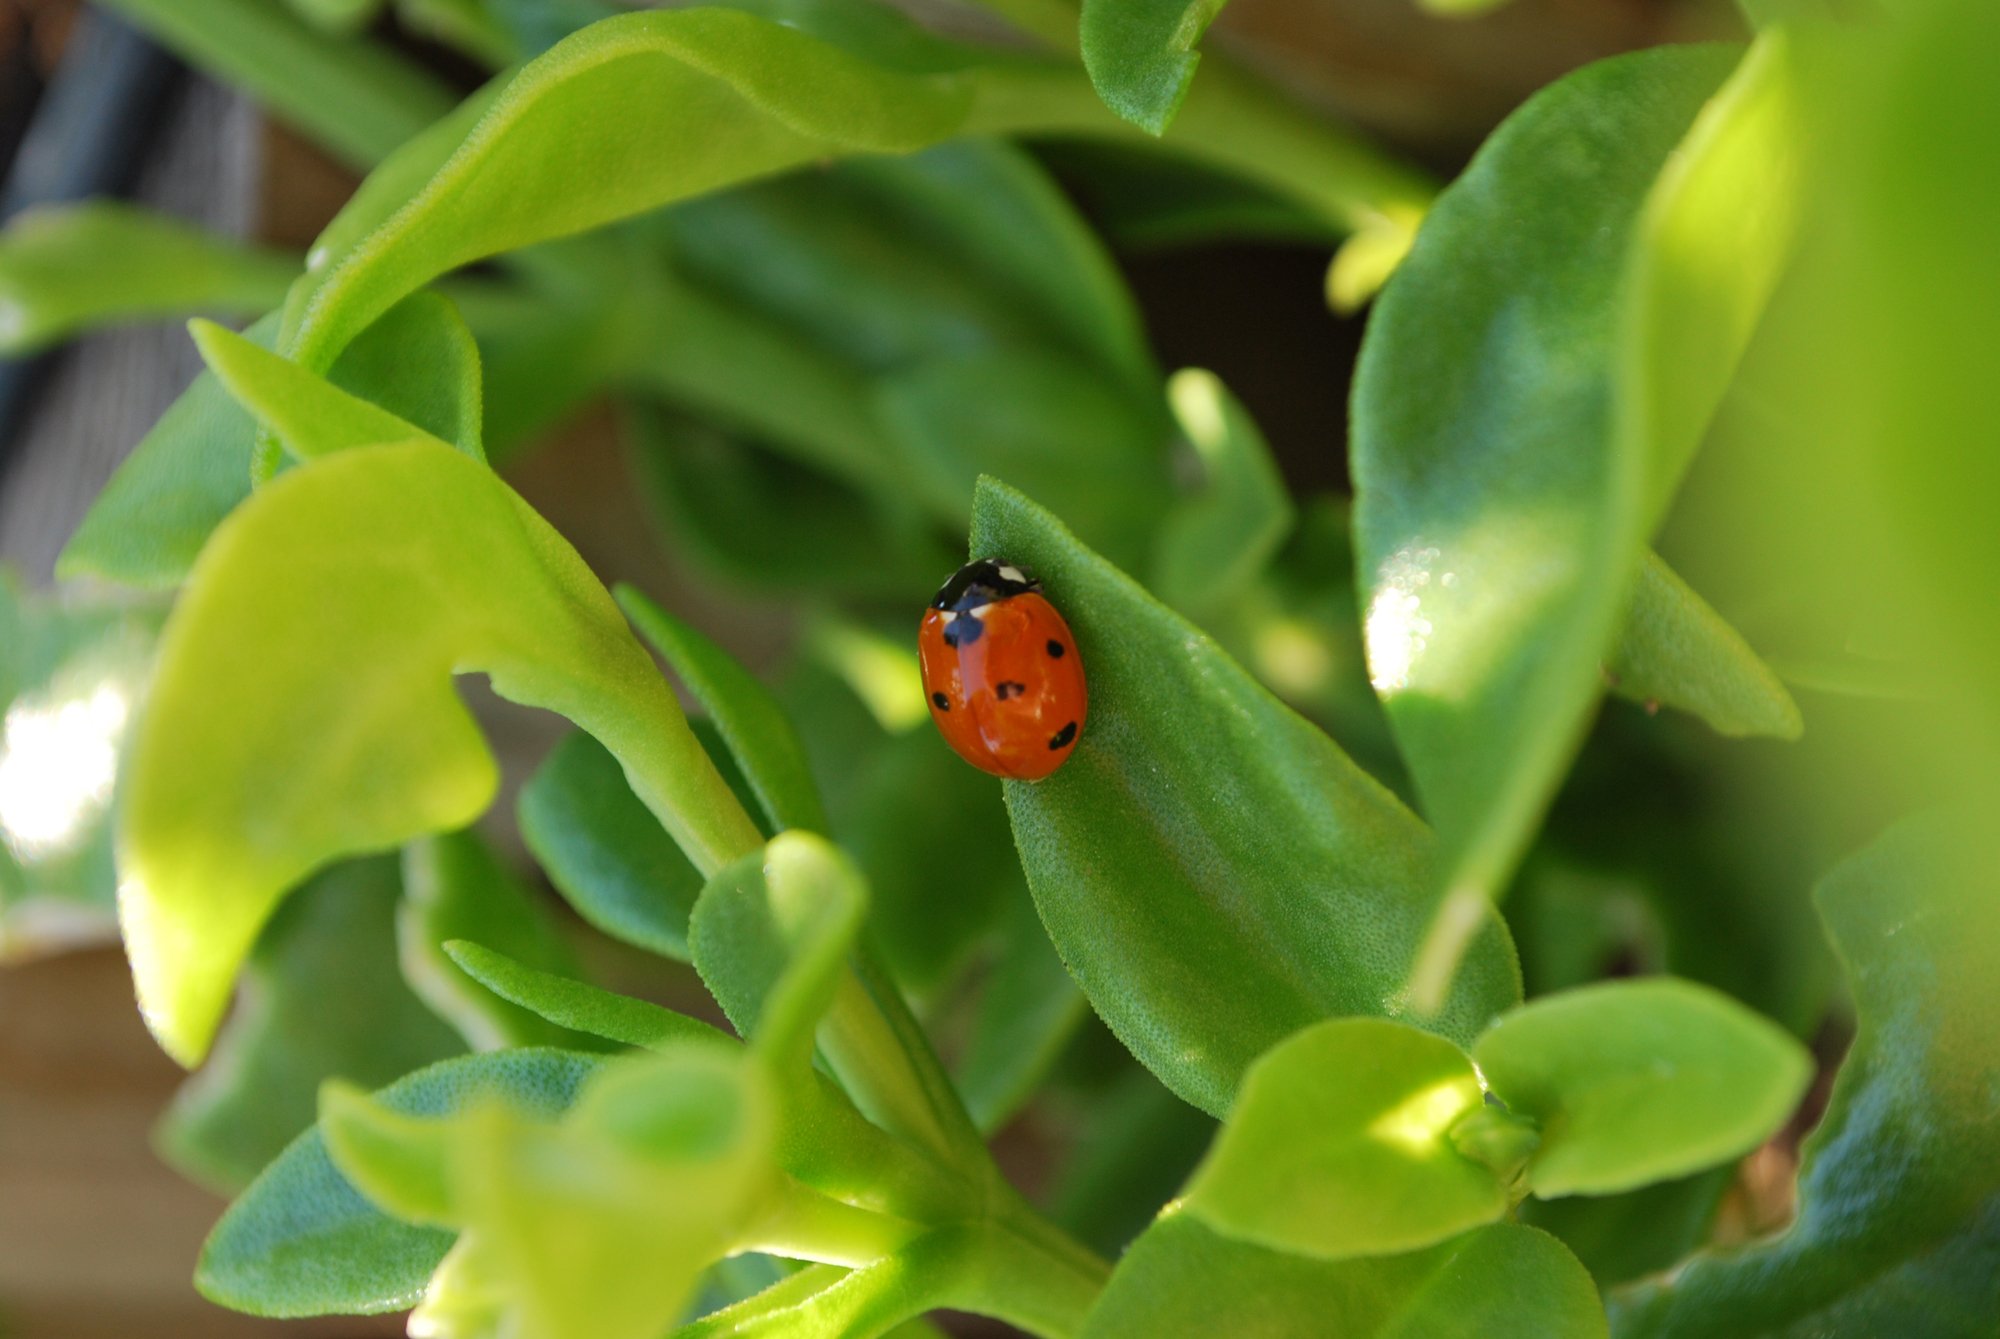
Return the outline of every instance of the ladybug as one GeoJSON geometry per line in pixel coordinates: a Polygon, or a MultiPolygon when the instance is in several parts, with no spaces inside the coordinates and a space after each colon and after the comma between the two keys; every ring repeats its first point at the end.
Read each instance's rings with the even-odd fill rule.
{"type": "Polygon", "coordinates": [[[945,583],[924,613],[918,631],[923,684],[934,722],[951,748],[976,768],[1006,778],[1035,781],[1050,775],[1070,757],[1086,719],[1087,692],[1073,634],[1059,612],[1042,596],[1040,583],[1004,560],[988,558],[966,564],[945,583]]]}

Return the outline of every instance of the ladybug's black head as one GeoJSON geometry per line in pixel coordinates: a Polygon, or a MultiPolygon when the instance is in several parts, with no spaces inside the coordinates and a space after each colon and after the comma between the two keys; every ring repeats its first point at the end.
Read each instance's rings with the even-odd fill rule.
{"type": "Polygon", "coordinates": [[[977,608],[1011,596],[1040,590],[1040,584],[1020,568],[1001,559],[985,558],[967,564],[958,570],[936,594],[930,607],[947,611],[963,611],[977,608]]]}

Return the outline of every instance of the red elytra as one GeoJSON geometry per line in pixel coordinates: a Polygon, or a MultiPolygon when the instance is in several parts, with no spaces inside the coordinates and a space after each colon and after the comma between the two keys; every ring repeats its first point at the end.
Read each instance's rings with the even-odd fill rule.
{"type": "Polygon", "coordinates": [[[1087,696],[1084,673],[1070,628],[1036,583],[1005,560],[983,559],[962,567],[940,590],[920,622],[919,647],[923,684],[932,716],[947,743],[968,762],[987,773],[1034,782],[1051,774],[1072,755],[1086,720],[1087,696]]]}

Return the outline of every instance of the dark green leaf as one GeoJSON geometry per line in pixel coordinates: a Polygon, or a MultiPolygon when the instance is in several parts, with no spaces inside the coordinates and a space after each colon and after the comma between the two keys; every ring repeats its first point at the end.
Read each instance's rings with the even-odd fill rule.
{"type": "Polygon", "coordinates": [[[313,1122],[319,1085],[332,1077],[372,1088],[464,1048],[454,1033],[413,994],[398,971],[394,918],[400,890],[393,859],[378,857],[335,866],[292,893],[261,936],[247,967],[241,1002],[205,1068],[182,1086],[154,1134],[161,1153],[183,1172],[218,1190],[238,1191],[313,1122]]]}
{"type": "Polygon", "coordinates": [[[524,840],[556,888],[586,921],[609,936],[670,958],[687,961],[687,921],[701,887],[700,875],[633,790],[618,760],[591,736],[577,731],[560,742],[520,791],[516,812],[524,840]]]}
{"type": "MultiPolygon", "coordinates": [[[[397,1223],[372,1206],[335,1170],[317,1130],[309,1130],[284,1151],[225,1213],[204,1246],[194,1281],[205,1297],[233,1309],[268,1316],[375,1313],[405,1309],[415,1303],[452,1241],[449,1233],[397,1223]]],[[[604,1062],[603,1057],[540,1049],[450,1059],[413,1074],[383,1089],[378,1098],[390,1110],[412,1115],[443,1115],[495,1096],[530,1111],[552,1116],[570,1105],[584,1080],[604,1062]]]]}
{"type": "MultiPolygon", "coordinates": [[[[1094,1006],[1139,1058],[1181,1096],[1213,1112],[1226,1111],[1243,1070],[1258,1054],[1301,1027],[1333,1015],[1399,1015],[1399,991],[1434,903],[1434,844],[1422,824],[1318,731],[1289,711],[1193,627],[1081,544],[1057,520],[1019,494],[988,479],[977,496],[972,551],[1004,556],[1033,570],[1070,623],[1091,684],[1092,711],[1073,758],[1047,781],[1007,785],[1008,804],[1028,878],[1053,941],[1094,1006]]],[[[1504,929],[1489,911],[1437,1031],[1466,1044],[1519,996],[1518,970],[1504,929]]]]}
{"type": "Polygon", "coordinates": [[[1270,562],[1294,523],[1292,502],[1263,437],[1243,407],[1211,373],[1187,369],[1169,381],[1168,393],[1177,421],[1201,462],[1201,484],[1161,519],[1155,543],[1153,588],[1162,600],[1199,621],[1237,600],[1270,562]]]}
{"type": "Polygon", "coordinates": [[[451,99],[442,84],[383,45],[355,37],[337,37],[318,31],[280,4],[262,0],[109,0],[109,7],[131,19],[192,64],[243,90],[351,166],[367,168],[451,109],[451,99]]]}
{"type": "Polygon", "coordinates": [[[1168,499],[1166,447],[1171,429],[1163,412],[1150,404],[1140,408],[1097,375],[1058,351],[1024,348],[979,355],[935,358],[880,382],[879,401],[885,429],[892,434],[909,486],[942,516],[962,517],[981,473],[1004,477],[1050,502],[1091,545],[1134,567],[1148,556],[1148,546],[1168,499]]]}
{"type": "MultiPolygon", "coordinates": [[[[146,588],[172,587],[183,581],[211,532],[250,492],[250,466],[257,424],[211,372],[203,372],[154,425],[104,487],[60,557],[56,570],[62,578],[91,577],[146,588]]],[[[259,320],[244,336],[266,349],[275,341],[279,322],[276,314],[259,320]]]]}
{"type": "Polygon", "coordinates": [[[640,405],[630,415],[629,447],[636,476],[670,546],[727,583],[790,595],[815,592],[906,600],[911,592],[931,589],[956,560],[924,515],[890,513],[881,502],[824,473],[680,416],[640,405]],[[788,518],[782,527],[768,523],[774,515],[788,518]]]}
{"type": "Polygon", "coordinates": [[[2000,1307],[2000,1018],[2000,914],[2000,890],[1989,816],[1983,813],[1927,816],[1901,824],[1827,877],[1816,898],[1854,994],[1861,1029],[1836,1080],[1828,1112],[1805,1144],[1796,1223],[1771,1242],[1697,1257],[1665,1283],[1637,1288],[1617,1306],[1618,1333],[1625,1339],[1805,1339],[1815,1335],[1909,1334],[1931,1339],[1973,1339],[1990,1334],[2000,1307]]]}
{"type": "Polygon", "coordinates": [[[831,791],[835,834],[868,877],[871,896],[871,931],[896,979],[919,1000],[936,996],[1014,901],[1033,909],[1019,870],[997,780],[968,767],[943,744],[925,720],[920,728],[885,738],[878,731],[868,745],[840,758],[841,782],[831,791]]]}
{"type": "Polygon", "coordinates": [[[1167,1335],[1226,1335],[1240,1339],[1484,1339],[1601,1339],[1607,1330],[1591,1279],[1559,1242],[1538,1231],[1509,1224],[1491,1225],[1414,1254],[1345,1261],[1311,1260],[1229,1240],[1207,1229],[1187,1213],[1171,1209],[1129,1249],[1083,1330],[1083,1339],[1152,1339],[1167,1335]]]}
{"type": "Polygon", "coordinates": [[[1195,46],[1226,0],[1084,0],[1079,30],[1083,61],[1102,99],[1122,117],[1154,135],[1164,134],[1186,96],[1200,58],[1195,46]]]}
{"type": "Polygon", "coordinates": [[[476,1049],[491,1050],[511,1046],[546,1045],[590,1050],[588,1040],[547,1024],[541,1016],[500,998],[464,973],[447,954],[447,941],[472,938],[510,955],[530,968],[571,976],[581,974],[575,955],[542,901],[519,881],[475,833],[469,830],[418,839],[405,848],[402,867],[406,900],[397,920],[404,974],[414,989],[476,1049]]]}
{"type": "Polygon", "coordinates": [[[983,1131],[996,1131],[1026,1103],[1088,1011],[1087,1005],[1049,941],[1024,887],[1017,886],[1002,915],[1000,940],[982,988],[981,998],[954,1081],[975,1124],[983,1131]]]}

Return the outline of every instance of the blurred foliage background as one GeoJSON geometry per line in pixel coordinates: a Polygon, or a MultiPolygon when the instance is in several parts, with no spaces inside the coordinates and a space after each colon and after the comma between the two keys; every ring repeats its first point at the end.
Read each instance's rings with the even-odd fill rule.
{"type": "MultiPolygon", "coordinates": [[[[486,361],[486,445],[509,479],[611,581],[638,584],[778,682],[802,727],[838,836],[871,877],[888,958],[960,1072],[1014,1179],[1099,1250],[1128,1241],[1202,1151],[1213,1122],[1174,1099],[1093,1021],[1040,937],[993,783],[954,762],[925,730],[906,652],[915,607],[957,560],[972,476],[990,469],[1053,503],[1097,548],[1149,581],[1376,774],[1409,791],[1362,663],[1348,515],[1347,398],[1362,320],[1326,302],[1335,232],[1293,201],[1140,147],[1031,139],[1021,149],[986,142],[796,173],[482,267],[449,284],[486,361]],[[1262,436],[1279,475],[1233,481],[1271,520],[1260,570],[1219,598],[1158,534],[1204,522],[1175,503],[1235,432],[1262,436]],[[1160,398],[1161,373],[1192,367],[1215,373],[1160,398]],[[941,903],[933,874],[948,864],[971,874],[941,903]],[[1053,1080],[1030,1106],[1020,1100],[1045,1065],[1053,1080]],[[1092,453],[1036,449],[1085,438],[1092,453]]],[[[274,62],[237,69],[158,5],[126,3],[201,70],[186,72],[104,11],[18,0],[0,11],[0,155],[12,154],[9,189],[65,190],[32,156],[52,109],[112,103],[126,114],[85,193],[126,195],[208,230],[202,236],[110,210],[46,244],[44,275],[100,266],[104,292],[30,330],[0,326],[14,359],[0,378],[0,556],[20,573],[0,587],[0,700],[69,702],[70,781],[86,802],[35,827],[34,785],[16,782],[0,909],[0,1321],[24,1335],[251,1334],[273,1327],[212,1309],[187,1290],[188,1264],[218,1205],[155,1161],[226,1194],[309,1120],[319,1077],[371,1083],[528,1025],[471,1008],[433,945],[464,930],[462,888],[502,889],[522,943],[615,987],[713,1016],[696,983],[594,931],[525,871],[602,886],[563,803],[617,816],[591,748],[545,718],[479,699],[509,790],[479,833],[336,869],[303,888],[263,935],[239,1011],[211,1068],[186,1081],[143,1035],[108,919],[112,885],[103,822],[117,740],[163,610],[160,600],[81,587],[45,593],[88,500],[199,368],[178,326],[66,336],[122,303],[134,318],[197,307],[250,320],[268,310],[367,166],[497,69],[602,11],[589,0],[217,6],[269,19],[274,62]],[[130,261],[181,284],[140,293],[130,261]]],[[[1812,785],[1855,759],[1918,756],[1873,742],[1910,726],[1844,690],[1814,703],[1827,727],[1800,745],[1719,740],[1695,721],[1626,701],[1608,707],[1511,896],[1530,995],[1620,972],[1668,969],[1724,988],[1809,1038],[1830,1063],[1848,1042],[1807,889],[1833,859],[1901,810],[1922,779],[1883,774],[1878,788],[1812,785]]],[[[1209,42],[1441,182],[1524,97],[1569,70],[1624,49],[1743,34],[1734,9],[1704,0],[1521,0],[1476,19],[1439,19],[1401,0],[1234,0],[1209,42]]],[[[1789,1215],[1795,1131],[1742,1166],[1619,1199],[1538,1209],[1606,1283],[1637,1277],[1702,1240],[1755,1236],[1789,1215]]],[[[1717,537],[1760,525],[1726,509],[1751,491],[1721,476],[1749,454],[1710,450],[1661,547],[1799,686],[1883,668],[1836,654],[1717,537]]],[[[88,568],[139,589],[171,584],[102,541],[88,568]]],[[[940,0],[920,12],[945,29],[993,37],[991,19],[940,0]]],[[[1751,384],[1718,431],[1764,435],[1762,384],[1751,384]]],[[[248,419],[211,388],[203,432],[248,434],[248,419]]],[[[335,1321],[289,1333],[392,1334],[396,1323],[335,1321]]],[[[1914,366],[1895,392],[1918,399],[1936,369],[1914,366]]],[[[120,515],[114,521],[180,524],[151,503],[120,515]]],[[[1809,294],[1773,319],[1815,320],[1809,294]]],[[[1865,293],[1893,329],[1899,304],[1865,293]]],[[[1798,388],[1780,365],[1768,395],[1798,388]]]]}

